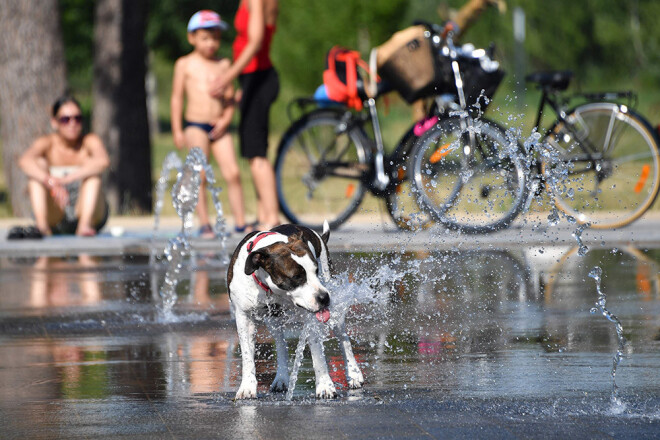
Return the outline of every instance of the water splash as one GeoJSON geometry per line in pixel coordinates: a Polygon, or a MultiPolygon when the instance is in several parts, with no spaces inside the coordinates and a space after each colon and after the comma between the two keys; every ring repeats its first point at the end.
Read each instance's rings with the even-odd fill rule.
{"type": "Polygon", "coordinates": [[[180,234],[173,239],[169,240],[168,245],[165,251],[165,257],[168,263],[168,269],[165,275],[163,285],[160,291],[161,302],[158,308],[161,321],[170,322],[176,320],[172,310],[177,300],[176,288],[180,278],[180,274],[184,259],[190,255],[190,245],[189,241],[184,234],[180,234]]]}
{"type": "MultiPolygon", "coordinates": [[[[559,149],[547,143],[541,142],[542,138],[541,134],[535,131],[524,141],[524,149],[527,160],[528,167],[533,167],[534,152],[537,152],[541,160],[545,165],[541,176],[551,199],[559,199],[561,194],[564,194],[571,198],[574,196],[574,189],[566,187],[566,182],[570,176],[570,172],[573,167],[573,163],[568,163],[563,159],[559,149]]],[[[578,256],[585,256],[589,250],[582,240],[582,233],[592,225],[588,223],[578,224],[576,218],[558,209],[554,202],[550,209],[550,213],[547,218],[548,226],[554,226],[558,224],[562,217],[571,225],[578,225],[572,235],[576,240],[578,248],[578,256]]],[[[529,197],[534,197],[534,192],[529,197]]]]}
{"type": "MultiPolygon", "coordinates": [[[[193,215],[199,199],[199,190],[201,183],[203,170],[212,193],[217,215],[215,232],[221,239],[223,262],[227,262],[225,225],[222,213],[222,208],[218,196],[220,188],[215,187],[215,178],[203,152],[200,148],[196,147],[191,149],[184,164],[178,168],[177,179],[171,190],[172,201],[175,210],[182,221],[182,229],[174,239],[169,240],[165,253],[168,265],[163,287],[160,292],[161,303],[159,309],[162,318],[167,321],[174,319],[172,311],[177,299],[176,287],[180,278],[180,272],[185,258],[191,255],[190,239],[193,223],[193,215]]],[[[161,175],[163,182],[159,179],[159,185],[164,188],[169,172],[178,164],[171,153],[164,165],[161,175]]],[[[159,198],[162,207],[162,198],[159,193],[159,198]]]]}
{"type": "Polygon", "coordinates": [[[582,238],[582,234],[584,230],[590,227],[590,223],[585,223],[578,226],[576,230],[573,232],[573,236],[576,240],[578,245],[578,250],[577,252],[578,256],[585,256],[588,252],[588,247],[583,243],[582,238]]]}
{"type": "Polygon", "coordinates": [[[200,148],[195,147],[191,149],[182,168],[178,172],[176,181],[172,188],[171,192],[173,205],[177,214],[182,220],[182,233],[188,238],[191,234],[193,223],[193,216],[199,197],[199,189],[202,177],[201,173],[204,169],[206,165],[206,159],[203,152],[200,148]]]}
{"type": "Polygon", "coordinates": [[[179,170],[182,168],[183,164],[176,152],[170,152],[166,157],[163,162],[160,176],[157,181],[155,189],[156,189],[156,200],[154,208],[154,225],[153,234],[155,236],[159,228],[160,222],[160,216],[163,208],[165,192],[172,170],[179,170]]]}
{"type": "Polygon", "coordinates": [[[221,251],[222,249],[220,260],[222,264],[227,264],[229,261],[228,255],[226,249],[226,244],[229,234],[227,231],[223,208],[219,196],[222,189],[218,186],[216,186],[216,180],[211,166],[207,163],[204,168],[209,191],[211,192],[214,208],[216,212],[216,220],[214,224],[214,232],[216,236],[221,242],[221,251]]]}
{"type": "Polygon", "coordinates": [[[301,332],[295,354],[289,380],[288,387],[285,398],[287,401],[291,401],[293,396],[298,376],[299,369],[301,365],[304,351],[304,349],[310,336],[313,323],[309,318],[305,323],[301,332]]]}
{"type": "MultiPolygon", "coordinates": [[[[419,270],[422,260],[402,261],[401,256],[397,256],[393,260],[379,265],[367,264],[372,262],[362,260],[350,266],[358,269],[334,274],[326,284],[327,289],[331,292],[330,319],[327,324],[320,324],[313,315],[307,317],[301,331],[291,371],[287,392],[285,398],[288,402],[292,399],[303,357],[304,349],[310,337],[318,338],[323,345],[330,337],[330,328],[335,329],[339,328],[354,305],[367,306],[371,304],[388,301],[390,294],[386,287],[389,283],[393,283],[410,274],[419,274],[419,270]]],[[[387,313],[388,307],[368,307],[372,317],[379,311],[387,313]]],[[[387,316],[381,316],[381,321],[387,321],[387,316]]],[[[428,257],[426,262],[433,261],[434,257],[428,257]]]]}
{"type": "Polygon", "coordinates": [[[618,347],[613,360],[613,364],[611,373],[613,386],[611,395],[612,411],[618,414],[623,412],[626,406],[619,397],[618,392],[618,387],[616,383],[616,371],[623,354],[623,349],[626,342],[623,333],[623,329],[619,319],[606,308],[606,294],[601,290],[602,270],[600,267],[596,266],[587,275],[595,280],[598,294],[598,298],[595,304],[596,307],[591,308],[590,312],[593,314],[600,312],[608,321],[612,322],[615,326],[618,342],[618,347]]]}

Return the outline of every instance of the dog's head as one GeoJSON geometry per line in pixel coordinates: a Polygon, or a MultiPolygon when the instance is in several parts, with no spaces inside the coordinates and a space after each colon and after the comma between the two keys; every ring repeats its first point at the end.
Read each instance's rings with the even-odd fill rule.
{"type": "Polygon", "coordinates": [[[330,296],[328,291],[322,284],[318,276],[318,264],[309,247],[303,242],[301,232],[288,237],[288,242],[278,242],[251,252],[245,262],[245,274],[250,275],[259,269],[263,269],[269,276],[265,281],[273,292],[286,294],[294,304],[316,314],[317,319],[322,322],[326,322],[329,318],[328,307],[330,303],[330,296]]]}

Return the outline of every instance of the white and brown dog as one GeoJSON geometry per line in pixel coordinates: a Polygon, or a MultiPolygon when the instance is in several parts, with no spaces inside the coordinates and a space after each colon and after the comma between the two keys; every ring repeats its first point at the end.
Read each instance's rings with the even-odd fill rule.
{"type": "MultiPolygon", "coordinates": [[[[242,352],[242,380],[235,399],[257,398],[257,383],[255,367],[255,347],[256,319],[263,319],[267,324],[273,320],[283,322],[294,313],[313,313],[320,322],[331,324],[342,349],[346,370],[347,381],[350,388],[360,388],[364,380],[353,354],[352,348],[341,317],[330,320],[331,294],[322,283],[330,280],[330,263],[327,245],[330,229],[325,221],[322,236],[305,227],[293,225],[282,225],[265,232],[253,232],[245,236],[235,250],[228,268],[227,281],[232,309],[235,317],[242,352]],[[271,313],[275,308],[280,313],[271,313]]],[[[316,379],[316,396],[320,398],[331,398],[337,396],[335,387],[329,375],[320,337],[311,336],[309,342],[316,379]]],[[[277,372],[270,391],[286,391],[289,383],[288,352],[281,325],[267,325],[275,340],[277,357],[277,372]]]]}

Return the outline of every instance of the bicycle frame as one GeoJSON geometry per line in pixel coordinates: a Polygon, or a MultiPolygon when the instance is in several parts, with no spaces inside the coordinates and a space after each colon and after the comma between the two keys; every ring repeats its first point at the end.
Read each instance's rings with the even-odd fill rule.
{"type": "MultiPolygon", "coordinates": [[[[610,92],[590,94],[580,94],[572,95],[567,99],[560,96],[559,92],[549,87],[542,87],[542,95],[539,103],[536,120],[534,126],[534,131],[540,131],[543,112],[546,106],[550,107],[556,115],[556,119],[551,127],[546,130],[543,136],[544,141],[549,137],[552,129],[560,122],[563,126],[570,134],[584,154],[579,161],[589,162],[586,169],[593,169],[597,170],[596,176],[599,182],[604,180],[607,176],[606,172],[599,162],[603,159],[597,149],[588,138],[581,137],[573,123],[566,119],[566,104],[570,99],[579,98],[583,98],[589,101],[603,101],[601,100],[613,101],[619,99],[629,99],[629,108],[632,101],[636,100],[636,95],[632,92],[628,91],[624,92],[610,92]]],[[[573,169],[568,174],[577,174],[584,171],[584,169],[577,170],[573,169]]],[[[540,169],[540,163],[536,163],[537,173],[541,174],[540,169]]],[[[612,135],[609,133],[608,138],[612,135]]]]}
{"type": "MultiPolygon", "coordinates": [[[[349,131],[358,124],[364,137],[365,144],[373,146],[368,152],[367,169],[347,168],[345,163],[337,162],[327,162],[322,154],[321,159],[324,168],[317,170],[313,177],[322,178],[321,172],[351,179],[361,178],[363,183],[371,193],[379,197],[385,197],[400,183],[399,158],[405,156],[408,137],[413,136],[413,126],[401,137],[394,152],[386,157],[385,149],[376,102],[377,97],[368,97],[363,101],[364,111],[357,114],[347,109],[341,127],[337,127],[340,132],[349,131]],[[364,125],[368,120],[371,124],[373,138],[368,135],[364,125]]],[[[434,50],[438,50],[438,55],[448,58],[451,66],[457,96],[450,94],[436,96],[433,104],[427,114],[439,116],[446,112],[456,112],[461,120],[462,131],[469,137],[470,150],[468,154],[473,154],[479,146],[474,131],[470,128],[475,124],[467,109],[466,97],[459,62],[459,50],[453,45],[453,31],[448,31],[445,36],[443,29],[434,24],[422,23],[428,30],[434,50]]],[[[296,104],[304,115],[307,106],[319,105],[317,101],[311,98],[300,98],[288,104],[287,111],[290,119],[294,120],[291,108],[296,104]]]]}
{"type": "MultiPolygon", "coordinates": [[[[385,151],[375,98],[369,98],[364,101],[364,108],[367,110],[366,115],[363,113],[356,115],[346,108],[345,116],[340,131],[349,131],[356,125],[360,126],[363,130],[364,123],[368,120],[371,122],[374,135],[374,140],[365,135],[365,142],[371,144],[375,143],[375,151],[368,152],[374,154],[373,159],[368,163],[369,167],[373,167],[375,172],[373,178],[364,182],[372,193],[380,195],[389,188],[391,181],[387,173],[385,162],[385,151]]],[[[350,178],[357,178],[361,177],[362,173],[353,171],[348,173],[336,172],[342,168],[343,164],[341,163],[328,162],[323,160],[324,167],[332,171],[334,176],[350,178]]],[[[293,104],[297,105],[304,114],[304,109],[309,106],[317,105],[318,103],[314,98],[300,98],[291,102],[287,108],[287,113],[291,121],[295,119],[291,110],[293,104]]],[[[341,107],[340,103],[337,107],[341,107]]]]}
{"type": "MultiPolygon", "coordinates": [[[[466,112],[467,104],[458,59],[458,51],[453,43],[453,31],[449,30],[443,40],[440,36],[439,30],[434,25],[424,24],[432,35],[432,43],[440,52],[441,48],[441,41],[444,41],[444,45],[447,49],[447,54],[450,58],[458,100],[458,107],[461,111],[460,113],[462,128],[468,135],[470,139],[470,145],[474,147],[476,142],[474,130],[470,130],[473,124],[473,120],[466,112]]],[[[368,110],[373,130],[376,149],[373,161],[375,169],[375,175],[369,185],[373,193],[378,193],[384,191],[389,188],[391,181],[384,162],[385,156],[384,151],[384,147],[376,105],[376,100],[373,98],[368,98],[363,104],[368,110]]],[[[435,105],[438,109],[443,108],[448,104],[444,98],[440,96],[436,96],[436,101],[435,105]]],[[[399,146],[408,134],[407,132],[399,143],[399,146]]]]}

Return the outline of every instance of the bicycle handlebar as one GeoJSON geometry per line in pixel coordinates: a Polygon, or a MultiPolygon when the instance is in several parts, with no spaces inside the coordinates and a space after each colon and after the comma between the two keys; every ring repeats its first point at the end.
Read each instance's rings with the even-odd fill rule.
{"type": "Polygon", "coordinates": [[[445,22],[442,26],[435,23],[431,23],[423,20],[415,20],[412,25],[420,25],[426,27],[431,33],[439,35],[443,39],[447,37],[450,32],[454,34],[459,32],[459,27],[457,23],[450,20],[445,22]]]}
{"type": "MultiPolygon", "coordinates": [[[[431,33],[438,36],[445,44],[452,54],[456,53],[456,48],[453,42],[453,36],[459,32],[459,26],[455,22],[450,20],[445,22],[442,26],[435,23],[432,23],[421,20],[416,20],[412,24],[424,26],[431,33]]],[[[452,56],[454,59],[455,55],[452,56]]]]}

